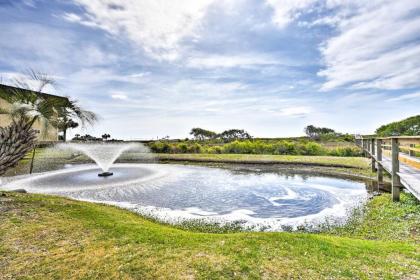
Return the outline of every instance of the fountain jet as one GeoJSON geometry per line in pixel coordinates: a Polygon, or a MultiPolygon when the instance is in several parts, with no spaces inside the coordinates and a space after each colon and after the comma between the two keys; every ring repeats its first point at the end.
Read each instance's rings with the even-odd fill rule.
{"type": "Polygon", "coordinates": [[[113,173],[108,171],[112,165],[118,158],[122,153],[128,150],[135,149],[146,150],[141,144],[131,143],[91,144],[77,143],[67,143],[65,144],[60,144],[59,148],[66,149],[76,150],[81,152],[96,162],[97,165],[101,168],[103,172],[98,174],[99,177],[108,177],[113,175],[113,173]]]}

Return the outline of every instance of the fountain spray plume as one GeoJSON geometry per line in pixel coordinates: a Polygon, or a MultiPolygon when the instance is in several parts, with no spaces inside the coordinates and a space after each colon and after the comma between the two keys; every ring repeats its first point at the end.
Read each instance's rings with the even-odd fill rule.
{"type": "Polygon", "coordinates": [[[114,162],[120,157],[122,153],[129,151],[134,151],[139,152],[145,154],[149,154],[149,150],[143,145],[139,143],[95,143],[93,144],[89,143],[63,143],[58,145],[58,149],[68,149],[81,152],[90,158],[104,171],[97,176],[105,177],[113,175],[109,170],[114,162]]]}

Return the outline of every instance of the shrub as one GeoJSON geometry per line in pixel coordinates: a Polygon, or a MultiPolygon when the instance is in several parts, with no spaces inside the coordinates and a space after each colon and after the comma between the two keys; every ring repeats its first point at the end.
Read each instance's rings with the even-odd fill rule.
{"type": "Polygon", "coordinates": [[[182,143],[178,145],[178,149],[180,153],[187,153],[188,151],[188,145],[186,143],[182,143]]]}
{"type": "Polygon", "coordinates": [[[347,157],[356,156],[362,156],[362,150],[356,147],[339,147],[334,149],[329,150],[328,155],[335,156],[347,157]]]}
{"type": "Polygon", "coordinates": [[[200,144],[196,143],[195,143],[189,147],[188,148],[188,152],[191,153],[201,153],[202,151],[202,146],[200,144]]]}
{"type": "Polygon", "coordinates": [[[171,152],[171,148],[169,144],[168,143],[160,142],[162,141],[158,141],[151,144],[150,148],[153,152],[160,153],[167,153],[171,152]]]}
{"type": "Polygon", "coordinates": [[[325,152],[323,148],[320,144],[313,142],[309,142],[304,145],[303,155],[321,155],[325,154],[325,152]]]}

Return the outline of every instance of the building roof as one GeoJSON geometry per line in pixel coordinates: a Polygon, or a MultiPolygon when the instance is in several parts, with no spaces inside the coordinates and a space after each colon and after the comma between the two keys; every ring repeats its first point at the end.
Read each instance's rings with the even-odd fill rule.
{"type": "Polygon", "coordinates": [[[0,91],[8,92],[12,93],[15,91],[19,91],[24,92],[33,93],[44,96],[44,97],[49,98],[56,98],[68,100],[68,98],[66,97],[40,92],[30,90],[16,87],[3,84],[0,84],[0,91]]]}

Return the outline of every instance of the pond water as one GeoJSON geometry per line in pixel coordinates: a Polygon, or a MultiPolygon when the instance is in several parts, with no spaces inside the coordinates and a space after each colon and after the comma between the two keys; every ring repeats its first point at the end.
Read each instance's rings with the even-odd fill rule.
{"type": "Polygon", "coordinates": [[[295,227],[303,225],[315,227],[327,221],[331,223],[344,223],[352,209],[366,200],[368,195],[365,183],[343,179],[275,171],[252,170],[164,164],[116,164],[111,170],[115,175],[104,179],[96,175],[100,171],[93,165],[77,165],[61,170],[13,178],[9,183],[3,184],[0,188],[7,189],[23,188],[30,192],[60,195],[76,199],[106,203],[120,206],[165,222],[178,223],[187,220],[204,219],[209,222],[223,223],[241,221],[243,227],[257,230],[280,231],[286,227],[295,227]]]}

